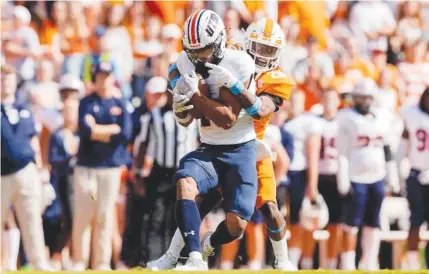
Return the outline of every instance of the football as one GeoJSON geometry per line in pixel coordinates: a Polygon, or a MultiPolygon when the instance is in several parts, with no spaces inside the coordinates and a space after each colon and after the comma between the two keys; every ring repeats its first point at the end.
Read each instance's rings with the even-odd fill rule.
{"type": "MultiPolygon", "coordinates": [[[[195,119],[201,119],[203,115],[199,108],[199,107],[194,105],[194,108],[190,110],[189,109],[189,114],[195,119]]],[[[202,94],[206,96],[209,96],[209,89],[208,85],[201,80],[199,82],[199,90],[201,93],[202,94]]],[[[191,104],[191,102],[190,101],[187,105],[191,104]]]]}

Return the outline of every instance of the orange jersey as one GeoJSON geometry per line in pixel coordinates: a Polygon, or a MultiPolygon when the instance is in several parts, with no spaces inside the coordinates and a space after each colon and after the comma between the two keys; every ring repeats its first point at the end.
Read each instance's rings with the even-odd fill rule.
{"type": "MultiPolygon", "coordinates": [[[[264,93],[280,97],[284,100],[288,100],[291,94],[291,90],[295,83],[292,79],[285,74],[283,72],[280,68],[275,68],[275,69],[262,73],[256,80],[257,89],[256,94],[257,95],[264,93]]],[[[254,119],[254,128],[258,139],[263,139],[264,137],[265,131],[273,114],[271,114],[259,119],[254,119]]]]}

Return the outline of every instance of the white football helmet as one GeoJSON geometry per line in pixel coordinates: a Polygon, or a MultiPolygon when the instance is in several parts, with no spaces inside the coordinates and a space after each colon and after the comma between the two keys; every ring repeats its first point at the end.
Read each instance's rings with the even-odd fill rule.
{"type": "Polygon", "coordinates": [[[360,96],[370,96],[374,97],[378,90],[378,87],[376,83],[370,78],[362,78],[361,80],[357,82],[357,83],[353,89],[351,94],[353,95],[360,96]]]}
{"type": "Polygon", "coordinates": [[[329,218],[329,212],[326,203],[321,195],[319,194],[316,199],[315,203],[311,203],[311,201],[306,197],[304,198],[300,212],[300,222],[304,229],[311,231],[322,229],[328,224],[329,218]]]}
{"type": "Polygon", "coordinates": [[[201,62],[203,63],[208,62],[218,64],[223,57],[226,46],[226,35],[224,23],[218,14],[210,10],[203,9],[193,13],[186,21],[183,28],[184,34],[182,39],[183,47],[189,58],[194,64],[201,62]]]}
{"type": "Polygon", "coordinates": [[[281,50],[285,45],[284,33],[278,23],[269,18],[264,18],[250,24],[246,31],[246,48],[249,54],[254,58],[255,62],[256,70],[258,73],[275,68],[278,64],[279,55],[281,50]]]}

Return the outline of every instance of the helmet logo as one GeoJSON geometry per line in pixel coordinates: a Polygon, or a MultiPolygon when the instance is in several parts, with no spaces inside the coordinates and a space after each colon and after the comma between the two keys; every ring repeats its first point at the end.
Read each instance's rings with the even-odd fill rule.
{"type": "Polygon", "coordinates": [[[213,12],[210,16],[210,18],[207,26],[206,31],[208,35],[208,36],[212,37],[214,33],[217,23],[218,25],[219,20],[218,16],[214,13],[213,12]]]}

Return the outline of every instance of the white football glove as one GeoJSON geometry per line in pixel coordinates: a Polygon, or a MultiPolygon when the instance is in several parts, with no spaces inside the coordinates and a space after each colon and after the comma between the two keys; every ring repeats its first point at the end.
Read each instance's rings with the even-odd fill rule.
{"type": "Polygon", "coordinates": [[[190,100],[194,94],[199,91],[198,85],[199,81],[199,79],[195,72],[193,71],[190,75],[186,74],[182,75],[178,81],[177,80],[176,88],[180,93],[186,95],[190,100]]]}
{"type": "Polygon", "coordinates": [[[213,64],[209,63],[205,63],[206,67],[210,68],[209,73],[210,75],[214,75],[216,78],[216,83],[220,85],[224,86],[230,89],[238,80],[229,70],[220,66],[213,64]]]}
{"type": "Polygon", "coordinates": [[[182,94],[174,94],[173,97],[173,109],[175,113],[179,113],[187,111],[191,109],[195,106],[191,105],[186,105],[190,100],[186,95],[182,94]]]}

